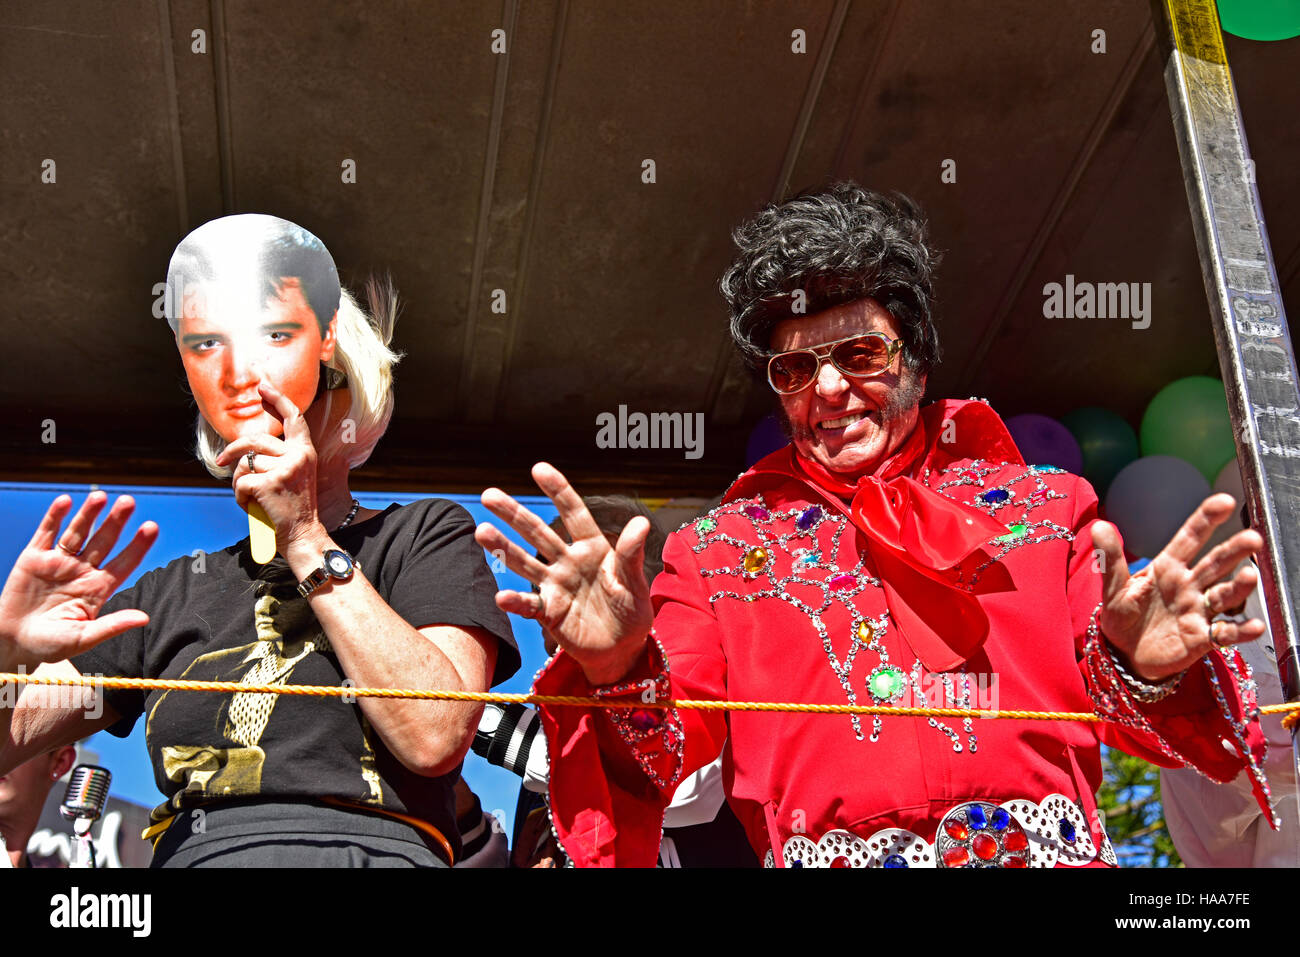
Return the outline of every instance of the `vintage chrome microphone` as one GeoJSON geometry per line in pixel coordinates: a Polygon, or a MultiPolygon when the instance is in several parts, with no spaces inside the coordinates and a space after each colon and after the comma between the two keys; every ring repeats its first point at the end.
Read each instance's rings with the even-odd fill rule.
{"type": "Polygon", "coordinates": [[[73,821],[75,839],[72,848],[72,857],[69,868],[95,868],[95,853],[90,833],[93,822],[99,818],[106,802],[111,781],[111,773],[105,768],[93,765],[81,764],[72,771],[60,812],[64,818],[73,821]]]}

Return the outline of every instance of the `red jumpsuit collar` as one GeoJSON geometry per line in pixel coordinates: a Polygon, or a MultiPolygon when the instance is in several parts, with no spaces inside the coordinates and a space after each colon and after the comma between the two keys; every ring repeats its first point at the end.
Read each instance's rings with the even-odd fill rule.
{"type": "Polygon", "coordinates": [[[884,589],[896,630],[930,672],[950,671],[970,658],[988,637],[988,620],[973,593],[957,583],[956,567],[1008,529],[996,520],[937,493],[914,479],[929,469],[943,469],[956,460],[977,459],[1025,464],[998,415],[982,401],[941,400],[922,410],[916,426],[899,448],[872,472],[854,476],[836,474],[799,455],[790,445],[760,460],[727,491],[724,502],[763,493],[769,505],[780,507],[784,494],[779,487],[792,481],[846,514],[862,534],[884,589]]]}

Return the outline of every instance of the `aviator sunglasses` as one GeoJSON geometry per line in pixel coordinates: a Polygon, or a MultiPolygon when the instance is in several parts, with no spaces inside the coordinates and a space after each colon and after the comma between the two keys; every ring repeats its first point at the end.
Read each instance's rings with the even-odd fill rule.
{"type": "Polygon", "coordinates": [[[864,378],[877,376],[887,370],[903,344],[902,339],[891,339],[886,333],[875,331],[810,348],[790,351],[771,355],[767,367],[767,377],[770,385],[778,394],[787,395],[797,393],[812,384],[818,376],[822,362],[828,359],[839,372],[849,377],[864,378]]]}

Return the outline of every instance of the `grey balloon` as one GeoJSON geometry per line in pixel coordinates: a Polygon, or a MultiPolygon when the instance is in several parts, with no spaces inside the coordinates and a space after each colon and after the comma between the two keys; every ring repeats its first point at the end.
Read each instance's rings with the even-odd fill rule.
{"type": "Polygon", "coordinates": [[[1209,483],[1197,468],[1184,460],[1173,456],[1155,455],[1138,459],[1124,467],[1114,478],[1105,498],[1106,518],[1117,526],[1129,551],[1137,556],[1153,558],[1162,550],[1185,521],[1211,492],[1209,483]]]}

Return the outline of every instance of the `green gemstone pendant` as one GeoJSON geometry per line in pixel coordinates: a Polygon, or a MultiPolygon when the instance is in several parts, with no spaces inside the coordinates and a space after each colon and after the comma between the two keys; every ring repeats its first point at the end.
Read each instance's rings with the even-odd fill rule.
{"type": "Polygon", "coordinates": [[[868,691],[877,702],[882,704],[898,700],[902,695],[905,688],[905,677],[901,669],[893,665],[883,664],[875,669],[868,678],[866,683],[868,691]]]}

